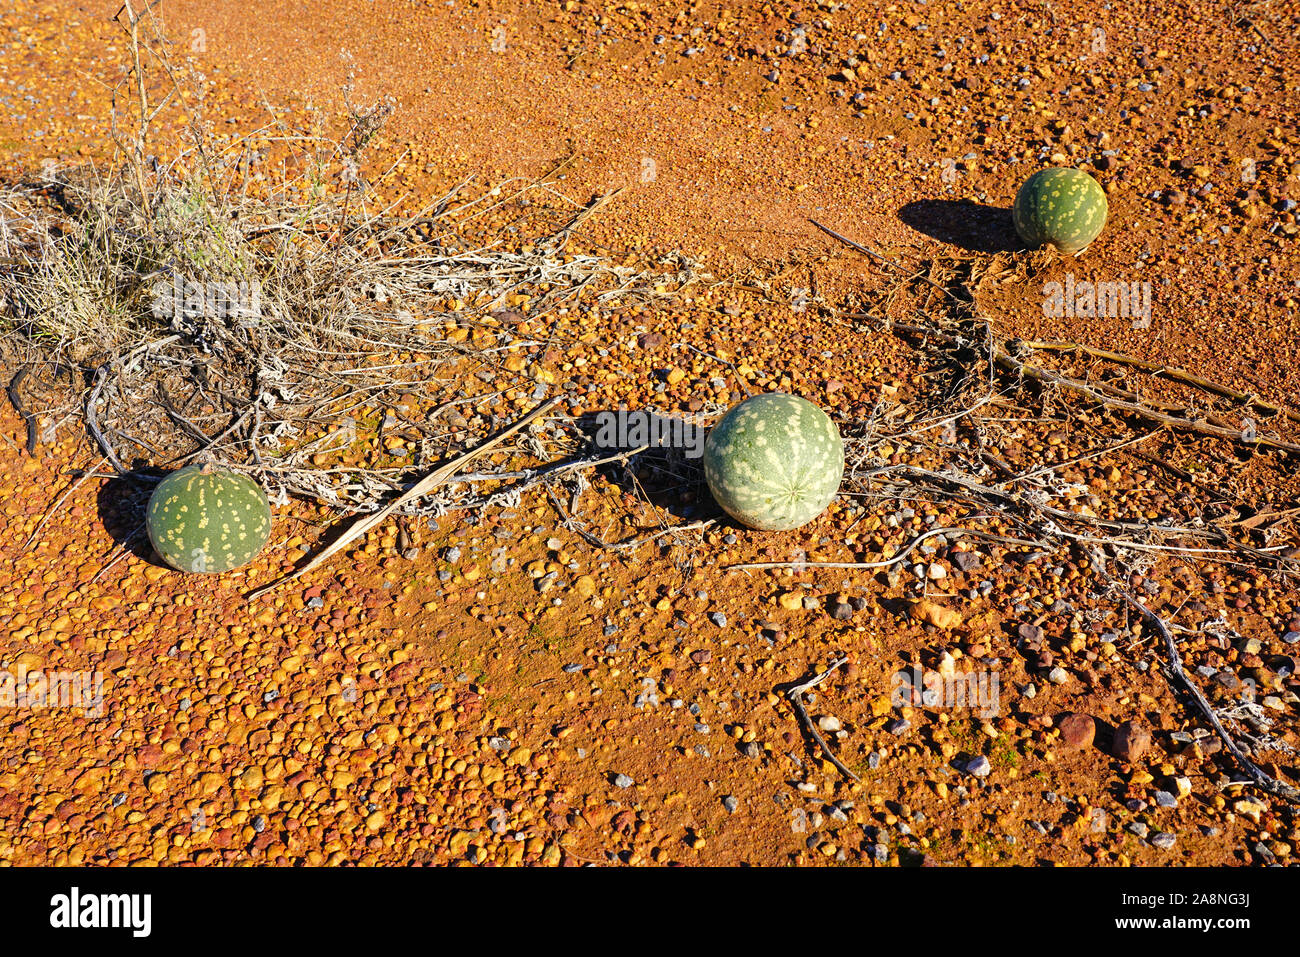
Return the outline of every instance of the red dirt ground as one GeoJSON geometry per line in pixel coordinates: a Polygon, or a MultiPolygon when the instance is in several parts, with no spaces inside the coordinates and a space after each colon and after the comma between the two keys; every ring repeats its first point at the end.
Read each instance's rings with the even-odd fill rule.
{"type": "MultiPolygon", "coordinates": [[[[11,863],[867,863],[898,863],[1219,864],[1293,860],[1300,831],[1286,803],[1221,783],[1231,763],[1170,737],[1200,724],[1159,674],[1156,642],[1120,615],[1115,643],[1049,607],[1084,595],[1077,575],[1009,569],[999,553],[951,586],[967,621],[954,633],[898,615],[901,589],[867,572],[721,573],[719,565],[790,557],[870,559],[902,541],[873,513],[859,527],[847,502],[785,540],[723,526],[628,553],[602,554],[565,529],[542,495],[473,527],[448,519],[423,533],[421,558],[398,558],[395,531],[382,531],[324,573],[251,607],[239,594],[309,550],[332,515],[303,504],[278,510],[274,547],[247,571],[196,584],[133,554],[117,562],[94,482],[79,487],[39,526],[71,474],[98,459],[70,427],[32,460],[21,455],[21,421],[3,414],[0,665],[102,671],[105,715],[0,708],[0,861],[11,863]],[[997,717],[890,707],[888,678],[903,662],[932,666],[945,654],[999,658],[1005,702],[997,717]],[[819,690],[812,716],[834,715],[848,733],[839,753],[863,780],[849,783],[810,746],[776,687],[818,671],[840,650],[852,660],[819,690]],[[1030,621],[1046,630],[1080,678],[1058,687],[1035,675],[1008,636],[1030,621]],[[1154,729],[1153,750],[1127,764],[1100,747],[1105,729],[1131,718],[1154,729]],[[1054,720],[1065,711],[1096,718],[1099,746],[1066,747],[1054,720]],[[959,754],[986,754],[993,771],[981,780],[952,771],[959,754]],[[841,593],[867,599],[852,620],[833,620],[825,607],[841,593]],[[540,596],[528,569],[536,561],[568,583],[540,596]],[[990,598],[961,598],[983,576],[996,581],[990,598]],[[516,563],[492,567],[497,534],[516,563]],[[884,728],[902,715],[914,728],[896,737],[884,728]],[[1175,834],[1167,850],[1146,836],[1175,834]]],[[[856,416],[887,390],[925,385],[892,337],[847,332],[738,287],[761,277],[781,296],[798,286],[845,310],[891,281],[868,260],[815,230],[810,216],[894,259],[974,261],[992,276],[979,285],[980,306],[1008,335],[1076,341],[1183,368],[1281,405],[1296,405],[1299,159],[1295,6],[1156,3],[1121,9],[1099,3],[768,4],[335,2],[223,2],[167,2],[165,26],[209,82],[204,110],[221,132],[254,131],[266,113],[338,112],[350,74],[358,101],[390,94],[398,107],[379,144],[387,194],[426,201],[473,172],[483,184],[536,179],[567,160],[557,187],[578,206],[618,186],[625,190],[582,225],[574,243],[636,262],[680,251],[716,278],[671,309],[569,317],[581,344],[548,368],[582,385],[587,409],[656,400],[649,387],[665,369],[683,408],[722,367],[674,345],[690,342],[748,368],[751,387],[789,390],[856,416]],[[1085,166],[1108,190],[1109,227],[1079,260],[1047,256],[1031,276],[1004,220],[1017,185],[1043,164],[1085,166]],[[1040,285],[1064,276],[1152,283],[1153,321],[1044,317],[1040,285]],[[647,329],[667,338],[658,352],[634,347],[647,329]]],[[[122,37],[98,7],[20,1],[0,15],[8,44],[0,55],[0,163],[13,174],[104,154],[109,91],[121,75],[122,37]]],[[[1295,746],[1296,681],[1277,670],[1300,606],[1288,580],[1197,570],[1190,578],[1161,569],[1160,602],[1209,620],[1223,611],[1249,646],[1209,647],[1210,660],[1275,686],[1283,707],[1274,734],[1295,746]]],[[[1262,509],[1295,507],[1294,465],[1279,453],[1241,454],[1215,440],[1161,438],[1147,453],[1220,480],[1262,509]]],[[[1079,479],[1124,496],[1154,487],[1160,470],[1097,460],[1079,479]]],[[[640,507],[610,483],[587,491],[591,528],[640,507]]],[[[1087,429],[1076,422],[1056,453],[1058,462],[1089,449],[1087,429]]],[[[1294,754],[1277,751],[1268,769],[1294,782],[1294,754]]]]}

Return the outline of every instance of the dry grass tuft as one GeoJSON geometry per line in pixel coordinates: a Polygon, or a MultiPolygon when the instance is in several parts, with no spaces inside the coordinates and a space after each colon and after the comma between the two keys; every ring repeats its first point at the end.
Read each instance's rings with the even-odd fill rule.
{"type": "Polygon", "coordinates": [[[348,128],[340,139],[275,123],[257,135],[282,150],[274,165],[245,138],[219,145],[199,122],[189,128],[190,144],[167,166],[147,157],[142,134],[122,135],[118,166],[68,170],[47,179],[0,186],[0,329],[4,350],[20,370],[10,396],[20,405],[39,393],[40,408],[23,407],[32,431],[40,413],[47,442],[62,423],[83,423],[114,470],[141,478],[200,458],[253,472],[274,496],[301,495],[352,511],[371,511],[401,486],[412,467],[446,456],[495,426],[499,416],[483,407],[496,399],[503,418],[512,414],[510,399],[541,400],[547,388],[504,366],[509,350],[564,347],[552,317],[582,300],[649,298],[690,279],[689,267],[674,260],[646,272],[565,250],[573,229],[608,196],[587,207],[573,204],[566,224],[528,242],[518,220],[510,244],[499,235],[470,240],[490,207],[549,212],[556,192],[547,180],[472,191],[464,182],[411,215],[397,215],[365,178],[366,150],[389,114],[387,103],[356,109],[349,100],[348,128]],[[370,430],[370,446],[380,446],[385,427],[419,437],[416,460],[385,458],[381,448],[365,462],[346,453],[370,430]],[[405,409],[405,422],[365,421],[375,408],[405,409]],[[63,373],[73,386],[53,389],[54,373],[63,373]]]}

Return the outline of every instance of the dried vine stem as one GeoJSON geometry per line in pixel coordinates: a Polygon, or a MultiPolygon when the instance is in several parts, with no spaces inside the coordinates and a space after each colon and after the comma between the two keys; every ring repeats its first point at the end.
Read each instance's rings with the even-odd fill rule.
{"type": "Polygon", "coordinates": [[[1293,804],[1300,805],[1300,790],[1265,773],[1244,752],[1225,728],[1200,690],[1185,673],[1175,640],[1167,623],[1127,589],[1119,589],[1122,596],[1147,621],[1154,626],[1162,638],[1168,659],[1167,670],[1187,693],[1223,742],[1229,752],[1255,784],[1264,790],[1293,804]]]}
{"type": "MultiPolygon", "coordinates": [[[[644,536],[632,536],[619,542],[608,542],[582,528],[575,515],[569,512],[549,487],[545,490],[549,500],[560,517],[562,526],[580,537],[590,546],[604,550],[618,552],[631,551],[643,545],[652,543],[670,534],[707,528],[715,524],[713,518],[682,525],[667,526],[652,534],[644,536]]],[[[648,446],[636,448],[593,464],[603,464],[615,461],[625,461],[647,450],[648,446]]]]}
{"type": "Polygon", "coordinates": [[[940,535],[971,536],[1001,544],[1041,547],[1042,542],[996,535],[979,530],[959,527],[942,527],[928,530],[909,541],[898,554],[887,560],[876,562],[842,562],[794,561],[743,563],[724,566],[724,570],[757,570],[799,568],[865,569],[893,567],[903,562],[914,549],[925,540],[940,535]]]}
{"type": "MultiPolygon", "coordinates": [[[[1115,389],[1106,389],[1028,363],[1013,356],[989,329],[991,357],[999,367],[1020,377],[1055,386],[1085,396],[1105,408],[1127,412],[1149,421],[1186,431],[1217,437],[1236,443],[1276,448],[1294,453],[1300,453],[1300,444],[1258,435],[1248,438],[1242,431],[1160,411],[1146,404],[1124,397],[1115,389]]],[[[971,345],[935,327],[894,322],[891,329],[939,339],[953,346],[971,345]]]]}
{"type": "Polygon", "coordinates": [[[861,781],[860,777],[840,761],[823,738],[808,714],[802,698],[803,694],[824,682],[835,671],[848,662],[848,656],[840,653],[828,668],[807,681],[798,684],[788,689],[786,695],[803,727],[816,742],[827,759],[846,777],[854,781],[861,781]]]}
{"type": "MultiPolygon", "coordinates": [[[[1117,389],[1093,385],[1017,359],[985,321],[987,355],[1001,368],[1018,376],[1057,386],[1087,397],[1108,408],[1121,410],[1156,423],[1249,445],[1261,445],[1300,454],[1300,444],[1258,435],[1249,438],[1240,430],[1162,412],[1117,389]]],[[[1279,407],[1188,372],[1118,353],[1068,342],[1016,340],[1020,346],[1047,351],[1079,351],[1094,357],[1142,369],[1163,377],[1246,404],[1259,411],[1281,416],[1300,423],[1300,414],[1279,407]]],[[[808,220],[812,225],[833,238],[904,274],[908,272],[902,265],[830,229],[814,220],[808,220]]],[[[935,337],[955,346],[973,346],[934,326],[921,326],[890,322],[890,329],[935,337]]],[[[973,299],[964,299],[931,278],[915,273],[908,276],[926,282],[965,310],[973,312],[973,299]]],[[[876,318],[868,315],[847,315],[849,319],[868,320],[876,318]]]]}
{"type": "Polygon", "coordinates": [[[1263,401],[1256,396],[1239,391],[1196,375],[1185,370],[1111,351],[1073,342],[1057,340],[1021,340],[1021,344],[1030,349],[1042,351],[1076,352],[1107,361],[1143,370],[1168,379],[1231,399],[1266,414],[1282,416],[1292,421],[1300,423],[1300,413],[1263,401]]]}
{"type": "Polygon", "coordinates": [[[249,593],[246,597],[250,601],[317,568],[348,545],[382,522],[405,503],[428,493],[454,476],[459,468],[480,455],[485,453],[547,412],[562,400],[557,396],[538,406],[495,436],[453,459],[420,480],[404,493],[377,511],[358,519],[342,534],[301,567],[249,593]]]}

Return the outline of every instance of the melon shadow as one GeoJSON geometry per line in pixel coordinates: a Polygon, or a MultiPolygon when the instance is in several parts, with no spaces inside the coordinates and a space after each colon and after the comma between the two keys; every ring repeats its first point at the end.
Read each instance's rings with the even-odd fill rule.
{"type": "Polygon", "coordinates": [[[928,236],[971,252],[993,253],[1014,251],[1023,248],[1014,228],[1010,209],[980,204],[967,200],[926,199],[908,203],[898,210],[899,219],[908,226],[928,236]]]}
{"type": "Polygon", "coordinates": [[[97,494],[96,505],[99,518],[104,528],[119,548],[124,549],[136,557],[160,567],[166,567],[154,550],[147,533],[145,522],[147,505],[157,482],[138,480],[129,475],[114,477],[103,483],[97,494]]]}
{"type": "Polygon", "coordinates": [[[697,520],[706,518],[729,519],[713,500],[705,482],[700,455],[708,429],[690,418],[651,412],[655,426],[648,433],[608,429],[610,421],[623,423],[627,416],[642,414],[643,410],[607,409],[585,413],[574,423],[583,440],[582,456],[609,457],[632,452],[643,445],[651,446],[628,459],[604,464],[598,471],[604,478],[627,494],[642,499],[681,520],[697,520]]]}

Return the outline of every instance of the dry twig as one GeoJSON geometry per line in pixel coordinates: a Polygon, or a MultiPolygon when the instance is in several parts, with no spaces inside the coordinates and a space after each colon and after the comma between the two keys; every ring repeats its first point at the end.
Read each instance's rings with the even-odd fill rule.
{"type": "Polygon", "coordinates": [[[246,597],[252,600],[319,567],[348,545],[381,523],[404,503],[427,494],[448,480],[462,466],[493,448],[554,407],[561,400],[557,397],[540,405],[489,440],[458,456],[415,483],[411,488],[376,512],[358,519],[347,530],[298,569],[249,593],[246,597]]]}
{"type": "Polygon", "coordinates": [[[1167,671],[1186,692],[1203,716],[1210,724],[1232,756],[1255,784],[1264,790],[1291,803],[1300,805],[1300,790],[1265,773],[1244,752],[1225,728],[1215,712],[1198,687],[1192,682],[1183,669],[1181,656],[1168,624],[1127,589],[1119,589],[1122,596],[1147,621],[1155,627],[1163,641],[1167,657],[1167,671]]]}
{"type": "Polygon", "coordinates": [[[847,663],[848,659],[847,655],[841,654],[834,659],[828,668],[806,681],[787,689],[786,694],[802,726],[816,742],[825,756],[845,777],[859,782],[861,778],[850,769],[835,755],[810,718],[806,710],[802,695],[822,683],[839,668],[847,663]]]}

